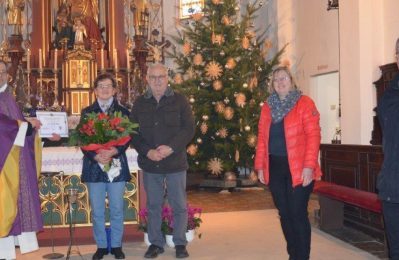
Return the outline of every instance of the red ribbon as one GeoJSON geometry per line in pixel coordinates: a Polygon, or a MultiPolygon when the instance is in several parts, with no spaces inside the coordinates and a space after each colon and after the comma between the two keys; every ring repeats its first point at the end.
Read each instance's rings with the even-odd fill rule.
{"type": "Polygon", "coordinates": [[[84,146],[80,147],[85,151],[95,151],[97,154],[99,150],[104,149],[110,149],[111,147],[118,146],[122,146],[129,142],[131,139],[131,137],[129,136],[124,136],[126,137],[122,137],[116,140],[112,140],[106,143],[102,144],[91,144],[84,146]]]}

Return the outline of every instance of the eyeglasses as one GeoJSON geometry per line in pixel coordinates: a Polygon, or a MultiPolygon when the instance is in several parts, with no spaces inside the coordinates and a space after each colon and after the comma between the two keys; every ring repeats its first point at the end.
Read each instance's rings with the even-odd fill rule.
{"type": "Polygon", "coordinates": [[[113,87],[113,85],[111,84],[107,84],[105,85],[98,85],[97,88],[103,90],[104,89],[108,89],[113,87]]]}
{"type": "Polygon", "coordinates": [[[152,75],[148,77],[150,81],[155,81],[159,80],[160,81],[166,79],[167,76],[165,75],[160,75],[158,76],[152,75]]]}
{"type": "Polygon", "coordinates": [[[273,82],[275,83],[284,82],[282,81],[286,81],[290,78],[287,76],[282,77],[273,79],[273,82]]]}

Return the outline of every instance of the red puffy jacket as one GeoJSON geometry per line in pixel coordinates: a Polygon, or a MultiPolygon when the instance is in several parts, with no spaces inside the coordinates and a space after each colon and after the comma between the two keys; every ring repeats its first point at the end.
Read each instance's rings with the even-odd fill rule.
{"type": "MultiPolygon", "coordinates": [[[[322,174],[318,160],[319,149],[321,138],[319,122],[320,115],[313,101],[308,97],[303,95],[298,101],[291,111],[284,117],[284,126],[287,152],[293,187],[302,184],[302,172],[303,168],[310,168],[314,169],[313,175],[315,180],[320,178],[322,174]]],[[[272,119],[269,105],[265,103],[262,108],[261,114],[258,127],[258,137],[255,160],[255,170],[263,170],[264,178],[267,185],[269,182],[269,132],[272,119]]]]}

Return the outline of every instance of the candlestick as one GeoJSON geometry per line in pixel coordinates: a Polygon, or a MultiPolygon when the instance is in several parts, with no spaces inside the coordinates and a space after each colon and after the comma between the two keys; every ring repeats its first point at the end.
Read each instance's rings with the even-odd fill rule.
{"type": "Polygon", "coordinates": [[[55,49],[54,56],[54,70],[56,71],[58,66],[57,62],[58,56],[58,49],[55,49]]]}
{"type": "Polygon", "coordinates": [[[127,63],[127,69],[129,72],[130,68],[130,58],[129,51],[130,50],[126,49],[126,53],[127,63]]]}
{"type": "Polygon", "coordinates": [[[100,54],[101,58],[100,56],[101,60],[101,70],[104,70],[104,50],[105,49],[101,48],[100,54]]]}
{"type": "Polygon", "coordinates": [[[117,55],[117,51],[118,50],[114,49],[114,66],[115,70],[118,70],[118,64],[117,55]]]}
{"type": "Polygon", "coordinates": [[[43,57],[42,59],[42,49],[39,49],[39,69],[42,70],[43,66],[42,61],[43,57]]]}
{"type": "Polygon", "coordinates": [[[28,74],[30,71],[30,67],[31,69],[30,63],[30,59],[31,53],[30,49],[27,49],[27,68],[28,74]]]}

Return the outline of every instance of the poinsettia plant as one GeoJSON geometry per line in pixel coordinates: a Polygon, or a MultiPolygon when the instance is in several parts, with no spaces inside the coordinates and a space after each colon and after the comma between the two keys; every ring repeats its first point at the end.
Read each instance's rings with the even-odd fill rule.
{"type": "MultiPolygon", "coordinates": [[[[164,235],[169,235],[173,233],[173,225],[174,221],[173,216],[173,212],[172,208],[168,205],[164,205],[162,209],[162,219],[161,230],[164,235]]],[[[194,207],[188,204],[187,207],[188,221],[187,226],[187,230],[194,230],[200,227],[202,221],[201,217],[202,209],[197,207],[194,207]]],[[[139,230],[144,231],[142,232],[147,232],[148,220],[148,212],[147,208],[144,208],[139,211],[139,230]]]]}
{"type": "MultiPolygon", "coordinates": [[[[135,132],[135,130],[139,124],[131,122],[129,118],[120,112],[116,112],[109,114],[92,112],[86,115],[80,122],[75,129],[71,132],[69,140],[70,145],[80,146],[83,151],[92,151],[97,152],[102,149],[108,149],[117,146],[122,146],[128,143],[131,139],[130,135],[135,132]]],[[[104,170],[107,171],[109,168],[109,164],[104,170]]]]}

